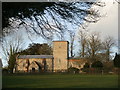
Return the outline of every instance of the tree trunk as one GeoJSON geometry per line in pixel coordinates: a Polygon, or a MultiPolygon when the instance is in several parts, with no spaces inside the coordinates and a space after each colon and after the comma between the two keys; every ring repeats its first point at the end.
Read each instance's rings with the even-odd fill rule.
{"type": "Polygon", "coordinates": [[[108,62],[110,58],[110,50],[108,49],[106,53],[106,58],[108,62]]]}
{"type": "Polygon", "coordinates": [[[70,46],[71,50],[70,53],[72,58],[73,56],[73,41],[71,44],[71,48],[70,46]]]}
{"type": "Polygon", "coordinates": [[[84,48],[85,49],[84,43],[82,46],[82,56],[83,58],[85,54],[84,50],[85,52],[84,48]]]}

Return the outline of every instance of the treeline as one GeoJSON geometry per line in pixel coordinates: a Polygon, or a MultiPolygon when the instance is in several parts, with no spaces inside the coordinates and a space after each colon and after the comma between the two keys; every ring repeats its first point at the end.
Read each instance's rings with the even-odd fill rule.
{"type": "MultiPolygon", "coordinates": [[[[91,33],[85,30],[80,30],[78,34],[77,33],[76,37],[74,36],[73,38],[76,38],[77,36],[79,45],[78,57],[81,58],[88,58],[92,60],[93,61],[108,61],[112,60],[113,57],[110,55],[113,53],[112,50],[114,47],[118,47],[116,46],[116,42],[115,40],[112,36],[108,36],[104,37],[98,32],[91,32],[91,33]]],[[[71,48],[69,49],[74,51],[75,54],[74,48],[71,48]]],[[[71,57],[75,56],[71,54],[71,57]]],[[[71,43],[70,44],[71,46],[71,43]]],[[[72,44],[73,46],[73,43],[72,44]]]]}
{"type": "Polygon", "coordinates": [[[24,50],[23,49],[20,53],[19,51],[18,54],[23,55],[52,55],[52,47],[49,45],[45,43],[41,44],[37,43],[31,43],[33,44],[29,44],[28,48],[24,50]]]}

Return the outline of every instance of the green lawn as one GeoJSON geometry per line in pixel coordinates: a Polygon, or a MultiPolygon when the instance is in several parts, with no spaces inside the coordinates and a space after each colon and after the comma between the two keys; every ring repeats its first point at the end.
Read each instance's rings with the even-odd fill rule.
{"type": "Polygon", "coordinates": [[[3,88],[118,88],[118,76],[116,75],[88,75],[72,74],[68,74],[63,75],[6,75],[4,76],[3,74],[3,88]]]}

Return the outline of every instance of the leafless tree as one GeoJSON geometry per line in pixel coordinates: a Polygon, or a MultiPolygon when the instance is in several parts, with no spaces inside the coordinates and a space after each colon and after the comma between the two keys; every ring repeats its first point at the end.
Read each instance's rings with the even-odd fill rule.
{"type": "Polygon", "coordinates": [[[23,40],[21,35],[19,34],[20,35],[15,35],[10,37],[3,40],[2,44],[2,48],[3,54],[6,59],[8,62],[8,68],[12,74],[15,65],[16,57],[17,54],[15,53],[18,53],[21,49],[22,51],[23,44],[23,40]]]}
{"type": "Polygon", "coordinates": [[[89,54],[92,59],[95,59],[96,53],[98,53],[101,49],[101,43],[100,34],[96,32],[92,32],[92,33],[89,37],[87,41],[87,49],[89,54]]]}
{"type": "Polygon", "coordinates": [[[107,36],[103,42],[103,46],[106,52],[106,58],[108,62],[110,58],[111,48],[115,45],[115,41],[113,37],[109,36],[107,36]]]}
{"type": "Polygon", "coordinates": [[[75,32],[71,31],[68,31],[70,36],[70,53],[71,57],[74,57],[74,52],[73,54],[74,46],[75,36],[75,32]]]}
{"type": "Polygon", "coordinates": [[[87,37],[87,33],[84,29],[84,32],[83,30],[79,30],[78,36],[80,45],[81,47],[81,52],[80,52],[82,57],[85,57],[85,52],[86,44],[87,40],[86,42],[87,37]]]}

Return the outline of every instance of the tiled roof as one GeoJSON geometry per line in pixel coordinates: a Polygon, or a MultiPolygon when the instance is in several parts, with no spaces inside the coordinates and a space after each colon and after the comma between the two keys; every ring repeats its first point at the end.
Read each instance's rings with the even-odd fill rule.
{"type": "Polygon", "coordinates": [[[16,58],[21,59],[31,59],[35,58],[33,59],[45,58],[50,59],[48,58],[53,58],[53,56],[51,55],[20,55],[16,58]]]}

